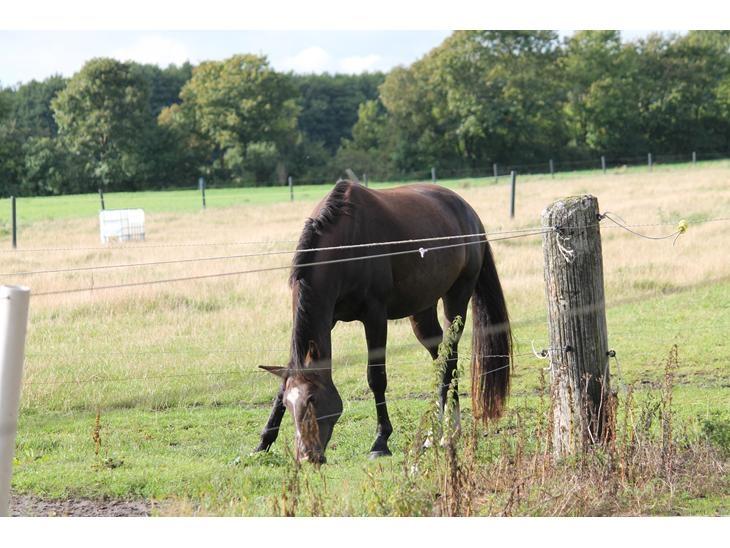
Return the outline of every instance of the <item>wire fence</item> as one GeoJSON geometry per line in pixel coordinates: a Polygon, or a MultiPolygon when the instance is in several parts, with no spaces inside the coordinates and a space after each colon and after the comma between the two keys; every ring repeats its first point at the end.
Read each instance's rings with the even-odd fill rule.
{"type": "MultiPolygon", "coordinates": [[[[692,152],[683,154],[648,154],[640,156],[598,156],[594,158],[556,158],[524,163],[498,162],[468,167],[458,167],[434,165],[421,170],[395,172],[379,177],[378,188],[384,188],[402,183],[422,181],[439,182],[457,181],[464,179],[484,181],[488,184],[496,183],[513,172],[520,175],[551,175],[586,171],[621,172],[628,167],[642,166],[650,171],[657,166],[729,159],[727,152],[692,152]]],[[[177,204],[173,210],[183,205],[193,208],[201,208],[276,202],[319,199],[325,195],[331,183],[320,180],[303,180],[295,178],[292,188],[281,184],[276,185],[228,187],[216,185],[206,187],[207,194],[204,199],[199,186],[169,187],[145,190],[113,192],[96,195],[76,195],[71,198],[75,205],[83,205],[89,215],[97,208],[137,208],[142,203],[154,209],[170,210],[170,203],[177,204]],[[140,193],[145,193],[144,198],[140,198],[140,193]]],[[[367,173],[362,173],[363,182],[368,182],[367,173]]],[[[23,208],[19,205],[19,211],[23,222],[23,208]]],[[[65,195],[54,198],[63,199],[65,195]]]]}
{"type": "MultiPolygon", "coordinates": [[[[420,247],[399,251],[310,262],[302,265],[309,267],[315,266],[417,253],[423,258],[426,253],[456,247],[482,243],[485,239],[490,241],[538,235],[555,229],[551,227],[531,227],[525,229],[497,232],[391,241],[317,248],[300,251],[302,252],[347,251],[364,248],[393,246],[456,239],[466,239],[470,241],[431,247],[420,247]]],[[[33,296],[37,297],[109,289],[117,289],[183,281],[197,280],[262,272],[274,270],[289,269],[288,265],[231,272],[144,281],[93,287],[63,289],[38,293],[33,296]]],[[[260,257],[275,254],[292,254],[297,250],[283,250],[272,252],[268,251],[235,255],[137,263],[93,266],[65,269],[53,269],[8,273],[2,275],[33,275],[94,269],[117,268],[126,268],[182,262],[217,260],[228,260],[245,257],[260,257]]],[[[606,213],[601,218],[607,218],[616,224],[610,228],[621,228],[635,235],[640,235],[633,228],[671,225],[673,223],[650,223],[627,225],[616,221],[606,213]]],[[[200,350],[198,354],[209,353],[234,353],[242,351],[233,349],[200,350]]],[[[703,223],[729,221],[728,216],[699,221],[703,223]]],[[[168,350],[155,353],[173,353],[190,355],[190,351],[168,350]]],[[[274,352],[283,352],[287,349],[267,349],[274,352]]],[[[659,237],[661,238],[674,237],[676,233],[659,237]]],[[[541,321],[542,317],[522,322],[541,321]]],[[[241,374],[240,370],[223,374],[241,374]]],[[[109,378],[96,382],[110,382],[109,378]]],[[[132,356],[127,352],[124,356],[132,356]]],[[[80,382],[76,380],[64,382],[80,382]]],[[[212,374],[206,371],[205,375],[212,374]]]]}
{"type": "MultiPolygon", "coordinates": [[[[529,228],[479,233],[366,243],[316,248],[301,250],[297,249],[260,251],[241,254],[188,258],[179,258],[167,260],[48,269],[2,273],[0,276],[19,277],[76,272],[94,271],[214,261],[223,261],[299,253],[316,253],[354,250],[368,248],[395,246],[459,239],[470,240],[451,244],[403,249],[396,251],[342,257],[333,259],[307,262],[299,265],[304,268],[351,262],[386,258],[395,256],[417,254],[423,259],[427,253],[471,245],[479,245],[487,241],[491,242],[539,235],[553,231],[558,227],[529,227],[529,228]]],[[[67,288],[33,293],[35,297],[136,287],[169,283],[201,280],[290,269],[291,265],[283,265],[192,276],[188,276],[76,288],[67,288]]],[[[603,226],[623,229],[635,235],[651,239],[664,239],[678,236],[686,230],[679,222],[679,228],[670,234],[659,236],[648,236],[637,232],[632,228],[667,226],[673,223],[646,223],[630,225],[618,221],[606,212],[601,218],[610,220],[614,225],[603,226]]],[[[699,221],[695,224],[730,221],[730,217],[719,217],[699,221]]],[[[562,229],[575,227],[559,227],[562,229]]]]}
{"type": "MultiPolygon", "coordinates": [[[[266,346],[254,348],[194,348],[140,349],[133,351],[97,351],[47,352],[31,351],[26,356],[26,389],[44,387],[117,385],[123,383],[157,381],[161,384],[174,379],[246,379],[249,386],[262,378],[270,378],[263,371],[251,368],[233,368],[203,371],[131,373],[120,372],[107,375],[94,374],[72,378],[35,379],[38,373],[31,366],[34,361],[74,357],[87,362],[103,363],[111,357],[130,361],[135,358],[162,355],[192,357],[210,354],[241,355],[249,356],[270,353],[288,354],[290,348],[266,346]]],[[[538,236],[554,231],[556,227],[535,227],[521,229],[450,236],[376,242],[302,250],[307,253],[353,252],[391,246],[407,246],[407,249],[309,262],[300,266],[310,267],[356,261],[379,259],[407,254],[422,258],[431,253],[446,249],[508,239],[538,236]],[[452,239],[469,240],[439,245],[424,245],[452,239]]],[[[1,276],[28,276],[111,269],[134,269],[151,266],[221,261],[296,254],[296,249],[256,251],[248,253],[167,260],[62,268],[51,268],[2,273],[1,276]]],[[[149,280],[93,287],[67,288],[33,294],[33,298],[74,293],[138,287],[186,281],[210,279],[289,269],[288,265],[265,267],[195,276],[149,280]]],[[[552,350],[546,345],[532,343],[532,350],[514,351],[512,366],[519,372],[535,373],[546,369],[544,359],[552,350]]],[[[414,361],[386,360],[381,363],[364,363],[365,352],[341,357],[335,367],[339,370],[357,370],[362,374],[370,367],[413,367],[421,364],[414,361]]],[[[266,246],[297,243],[293,240],[270,240],[272,241],[175,243],[160,245],[119,246],[124,249],[171,247],[233,246],[266,246]]],[[[648,236],[637,231],[655,227],[677,227],[678,223],[651,223],[631,224],[620,222],[604,212],[603,218],[615,224],[608,225],[599,220],[595,223],[603,228],[621,229],[635,236],[648,236]]],[[[621,357],[624,348],[631,345],[631,336],[636,334],[636,330],[609,329],[609,347],[621,357]]],[[[689,337],[702,330],[722,335],[730,325],[726,322],[707,322],[684,330],[682,335],[689,337]]],[[[435,397],[431,392],[410,392],[388,398],[384,404],[424,401],[435,397]]],[[[105,249],[96,247],[60,248],[22,249],[15,252],[37,253],[105,249]]],[[[237,408],[263,414],[271,404],[262,400],[258,403],[236,403],[237,408]]],[[[345,402],[344,418],[353,405],[368,402],[372,406],[372,397],[351,395],[345,402]]],[[[659,350],[640,352],[630,350],[631,357],[654,356],[658,361],[667,358],[659,350]]],[[[719,396],[691,404],[697,407],[728,403],[726,398],[719,396]]],[[[516,320],[513,325],[524,325],[545,320],[544,316],[516,320]]],[[[693,224],[728,222],[730,217],[718,217],[699,221],[693,224]]],[[[417,342],[390,347],[390,351],[422,346],[417,342]]],[[[274,377],[265,386],[267,397],[273,398],[274,377]]],[[[653,342],[676,341],[676,336],[663,338],[652,335],[653,342]]],[[[461,353],[458,358],[461,363],[472,360],[471,353],[461,353]]],[[[659,237],[665,239],[679,236],[677,229],[670,234],[664,234],[659,237]]],[[[620,370],[613,374],[623,383],[620,370]]],[[[483,373],[487,375],[498,372],[501,368],[483,373]]],[[[504,355],[489,355],[481,357],[508,357],[504,355]]],[[[331,418],[324,415],[317,420],[331,418]]],[[[572,314],[584,312],[576,309],[572,314]]],[[[675,326],[662,326],[668,330],[675,326]]]]}

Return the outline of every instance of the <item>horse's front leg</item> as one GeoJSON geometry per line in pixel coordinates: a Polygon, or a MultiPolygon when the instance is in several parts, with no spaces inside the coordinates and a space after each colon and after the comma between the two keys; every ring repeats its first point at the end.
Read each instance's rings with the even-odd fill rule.
{"type": "Polygon", "coordinates": [[[368,321],[364,322],[368,349],[368,358],[367,375],[368,383],[374,395],[377,418],[376,439],[370,451],[370,458],[392,455],[387,442],[392,432],[392,428],[388,414],[385,397],[385,391],[387,387],[387,381],[385,361],[385,352],[387,336],[387,319],[385,313],[372,315],[368,321]]]}
{"type": "Polygon", "coordinates": [[[283,400],[284,383],[282,385],[277,394],[274,400],[272,410],[268,420],[261,434],[260,443],[253,452],[268,451],[278,436],[280,425],[286,409],[283,400]]]}

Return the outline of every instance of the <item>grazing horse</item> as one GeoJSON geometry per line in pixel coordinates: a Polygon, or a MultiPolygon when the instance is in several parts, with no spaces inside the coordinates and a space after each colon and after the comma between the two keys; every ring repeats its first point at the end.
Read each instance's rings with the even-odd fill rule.
{"type": "MultiPolygon", "coordinates": [[[[472,297],[473,330],[471,364],[473,412],[485,421],[500,418],[508,392],[512,342],[507,309],[487,237],[461,236],[485,233],[477,213],[458,194],[434,184],[416,184],[384,190],[372,190],[354,182],[339,180],[306,221],[293,262],[290,284],[293,298],[293,324],[290,361],[286,367],[261,367],[283,379],[256,451],[268,450],[275,440],[286,408],[293,414],[296,431],[296,459],[325,463],[324,452],[344,407],[332,378],[331,331],[337,321],[360,321],[364,326],[368,351],[367,381],[374,395],[377,417],[376,437],[369,456],[389,456],[388,439],[392,432],[385,399],[386,381],[385,355],[388,320],[409,317],[416,337],[435,360],[444,333],[437,317],[437,301],[442,298],[447,326],[458,316],[465,319],[469,301],[472,297]],[[321,248],[429,238],[437,241],[328,249],[321,248]],[[381,255],[366,260],[359,257],[381,255]]],[[[440,398],[442,412],[459,355],[455,346],[444,372],[440,398]]],[[[457,344],[463,328],[457,334],[457,344]]]]}

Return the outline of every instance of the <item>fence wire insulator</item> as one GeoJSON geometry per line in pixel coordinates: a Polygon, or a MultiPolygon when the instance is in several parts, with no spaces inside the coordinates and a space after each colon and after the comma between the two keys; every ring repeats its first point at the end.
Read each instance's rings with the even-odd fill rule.
{"type": "Polygon", "coordinates": [[[531,341],[532,352],[535,357],[539,359],[545,359],[549,357],[549,350],[544,348],[539,351],[537,350],[535,346],[534,341],[531,341]]]}

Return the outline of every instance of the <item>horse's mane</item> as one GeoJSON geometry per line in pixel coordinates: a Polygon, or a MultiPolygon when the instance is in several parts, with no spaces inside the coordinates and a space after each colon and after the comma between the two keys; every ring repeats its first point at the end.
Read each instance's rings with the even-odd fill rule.
{"type": "Polygon", "coordinates": [[[290,288],[297,284],[297,299],[295,313],[296,318],[292,340],[292,355],[293,361],[291,365],[295,368],[300,368],[308,349],[308,341],[305,335],[309,330],[307,323],[308,318],[306,312],[309,308],[313,296],[311,286],[304,280],[304,272],[308,269],[305,265],[314,261],[314,253],[303,251],[317,247],[321,235],[328,227],[332,225],[342,216],[351,214],[352,206],[349,200],[349,192],[353,182],[341,179],[337,181],[316,215],[307,219],[297,245],[297,251],[292,262],[292,270],[289,280],[290,288]]]}
{"type": "Polygon", "coordinates": [[[297,245],[297,251],[293,259],[291,274],[289,280],[290,286],[302,279],[305,264],[312,262],[314,253],[303,251],[317,247],[319,238],[325,229],[336,221],[340,217],[351,213],[352,205],[348,199],[349,190],[353,183],[348,180],[339,179],[324,202],[316,216],[307,219],[297,245]]]}

